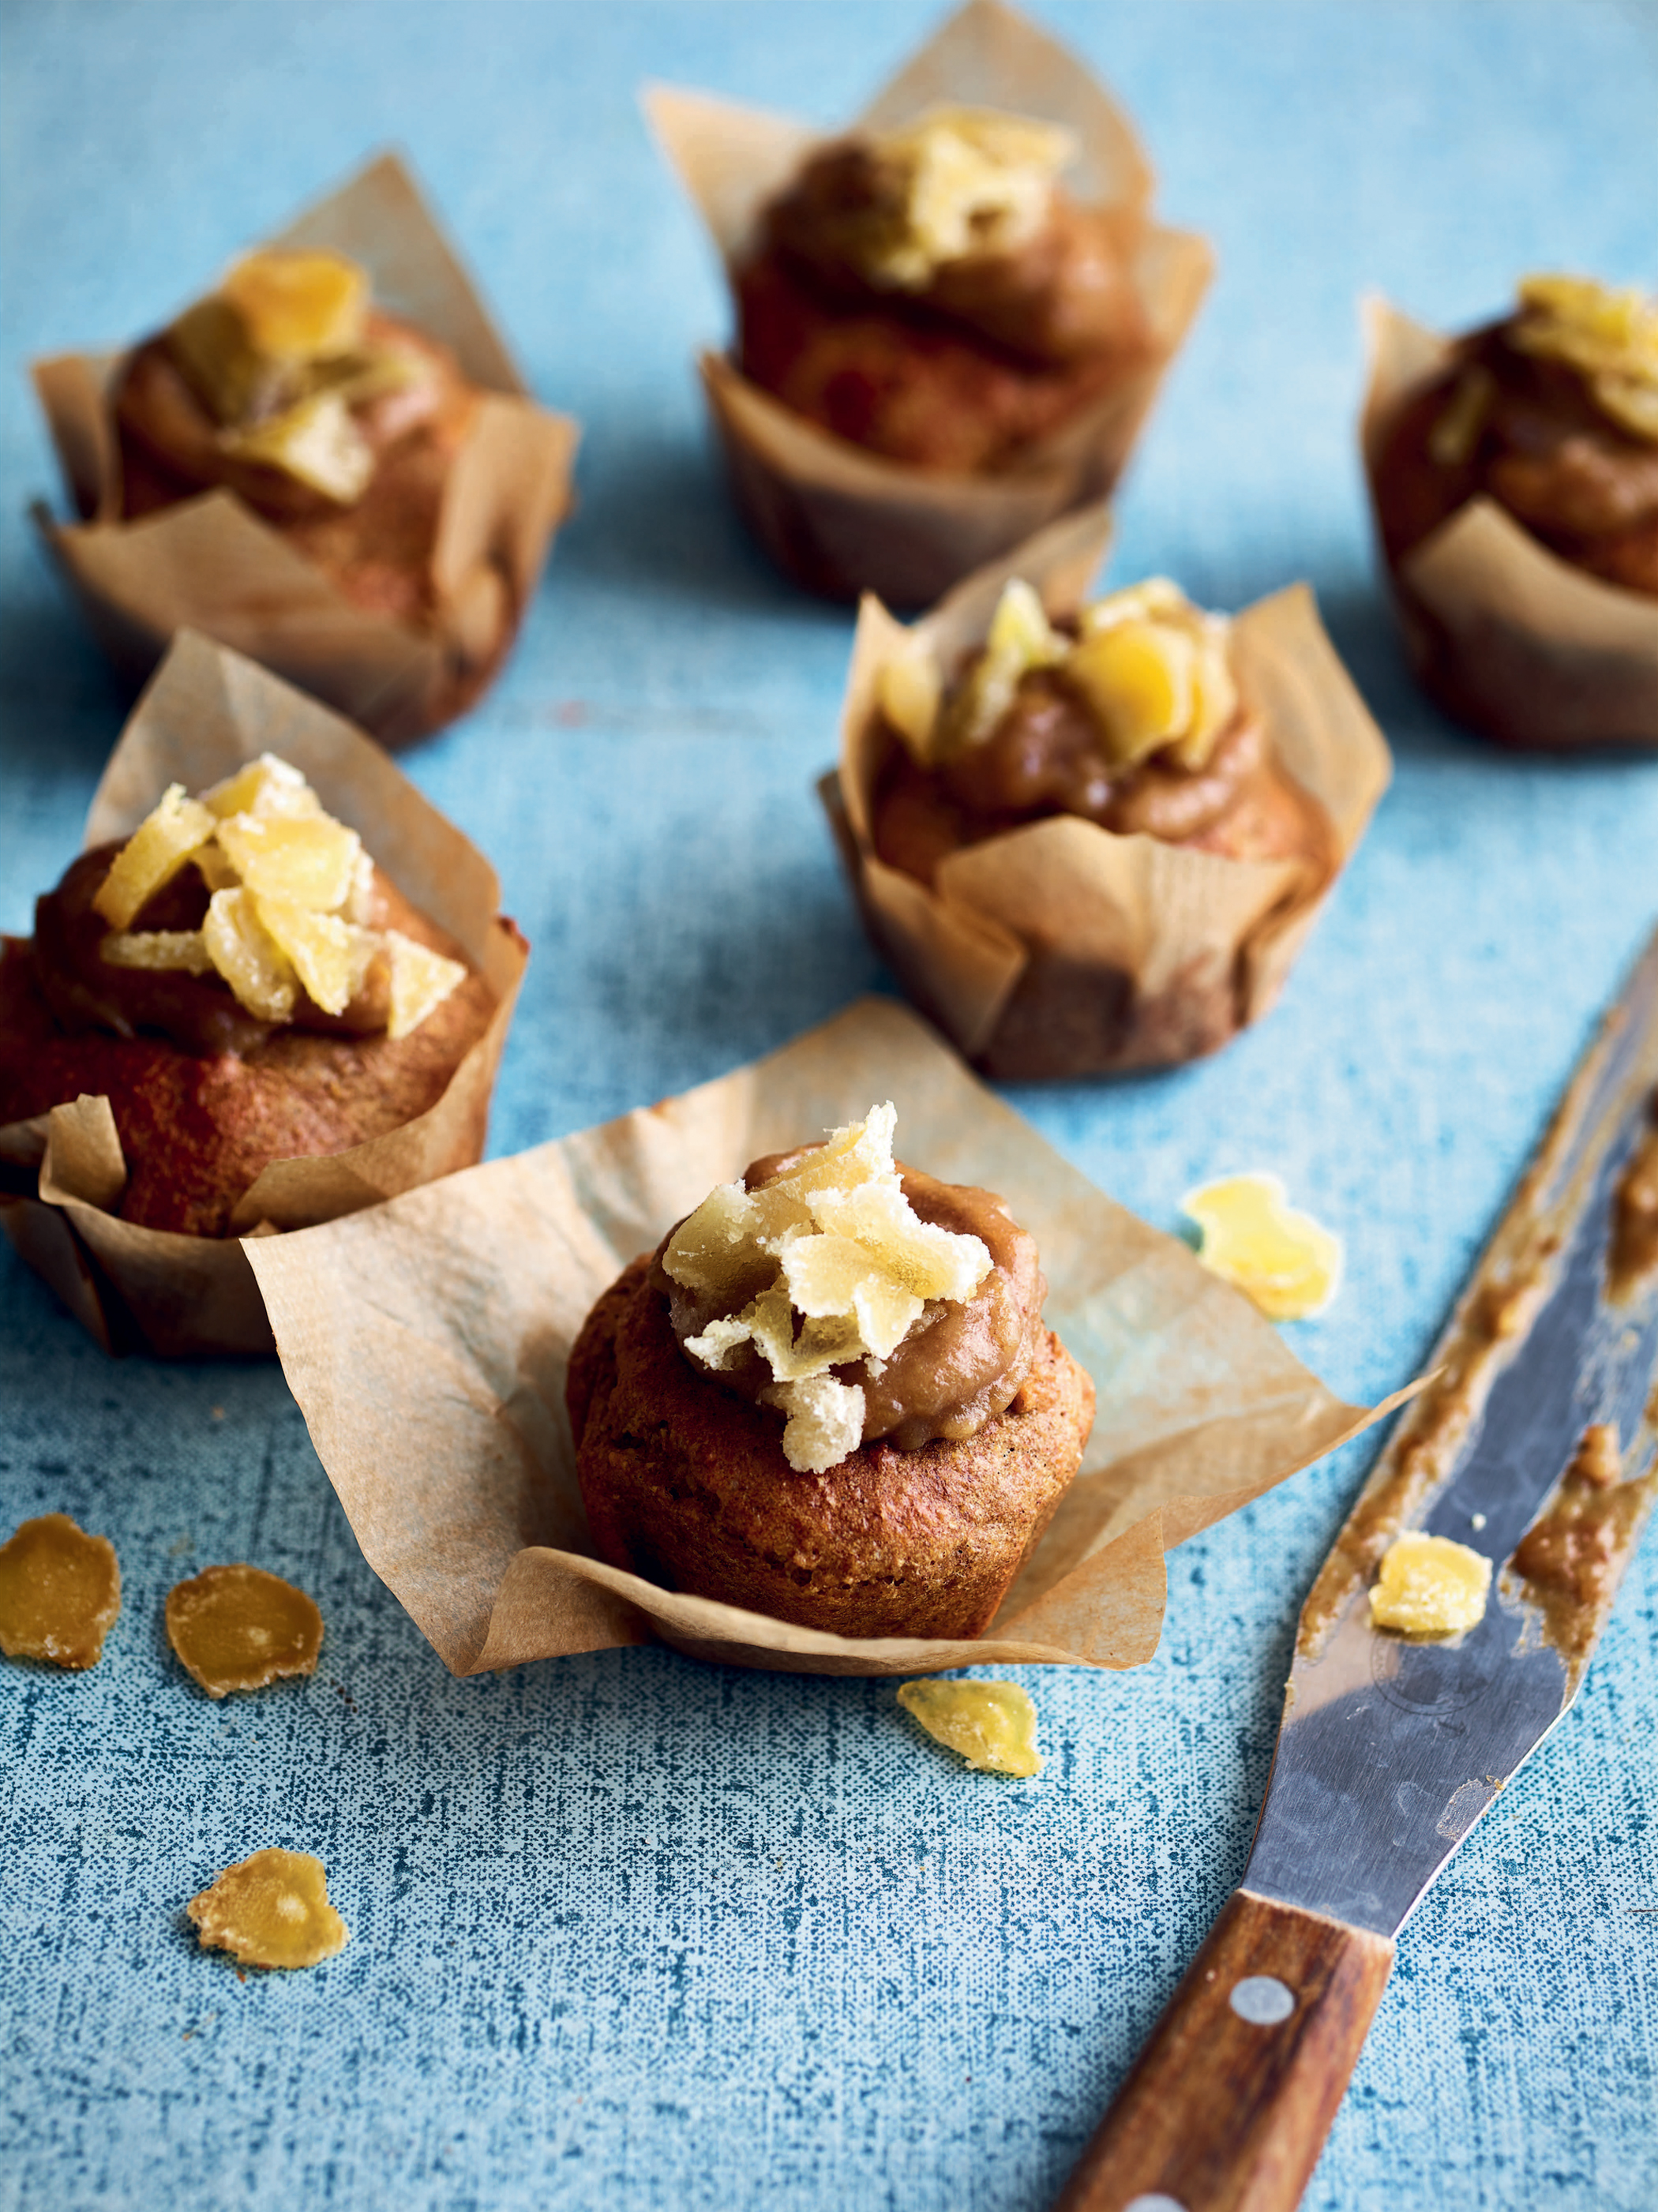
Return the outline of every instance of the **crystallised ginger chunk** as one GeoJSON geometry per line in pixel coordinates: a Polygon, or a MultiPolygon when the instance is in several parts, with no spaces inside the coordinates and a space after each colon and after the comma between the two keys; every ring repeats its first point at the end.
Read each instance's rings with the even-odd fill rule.
{"type": "Polygon", "coordinates": [[[908,631],[880,669],[878,678],[878,702],[882,714],[902,738],[920,765],[930,763],[942,699],[942,675],[934,653],[926,641],[908,631]]]}
{"type": "Polygon", "coordinates": [[[390,957],[390,1013],[386,1034],[393,1041],[412,1033],[465,979],[465,966],[420,944],[398,930],[389,928],[382,936],[390,957]]]}
{"type": "Polygon", "coordinates": [[[376,466],[374,451],[352,413],[345,395],[337,389],[313,393],[276,416],[220,434],[224,449],[236,457],[273,467],[344,507],[355,504],[367,489],[376,466]]]}
{"type": "Polygon", "coordinates": [[[1575,276],[1539,275],[1523,280],[1519,289],[1521,312],[1509,331],[1515,346],[1534,356],[1564,362],[1583,375],[1594,404],[1619,428],[1637,439],[1658,443],[1658,299],[1647,298],[1637,287],[1615,288],[1575,276]]]}
{"type": "Polygon", "coordinates": [[[1220,1179],[1192,1190],[1181,1201],[1182,1209],[1203,1231],[1199,1257],[1203,1265],[1245,1293],[1269,1320],[1303,1319],[1325,1310],[1339,1287],[1342,1255],[1341,1241],[1311,1216],[1289,1206],[1282,1181],[1275,1175],[1254,1172],[1220,1179]]]}
{"type": "Polygon", "coordinates": [[[226,1869],[185,1907],[203,1948],[223,1948],[244,1964],[270,1968],[297,1969],[313,1966],[343,1950],[349,1938],[345,1925],[328,1899],[325,1870],[320,1860],[308,1854],[268,1847],[226,1869]]]}
{"type": "Polygon", "coordinates": [[[261,815],[232,817],[215,824],[219,846],[248,890],[263,896],[284,899],[317,912],[332,913],[344,903],[351,890],[361,841],[355,832],[320,811],[316,816],[261,815]]]}
{"type": "Polygon", "coordinates": [[[370,293],[365,269],[345,257],[328,252],[270,248],[253,252],[235,264],[221,282],[218,295],[237,311],[254,350],[271,360],[308,361],[347,354],[361,345],[370,293]]]}
{"type": "Polygon", "coordinates": [[[1415,1636],[1436,1637],[1453,1634],[1476,1626],[1485,1613],[1492,1573],[1491,1559],[1451,1539],[1410,1531],[1396,1539],[1382,1557],[1376,1583],[1369,1592],[1372,1625],[1415,1636]]]}
{"type": "Polygon", "coordinates": [[[314,1672],[323,1638],[323,1617],[312,1598],[278,1576],[245,1564],[211,1566],[169,1591],[164,1610],[168,1642],[181,1664],[210,1698],[261,1688],[283,1677],[308,1675],[314,1672]]]}
{"type": "Polygon", "coordinates": [[[686,1353],[715,1372],[750,1346],[764,1359],[773,1378],[763,1396],[786,1413],[783,1455],[795,1471],[821,1473],[837,1464],[862,1441],[864,1390],[830,1372],[866,1358],[889,1358],[932,1301],[964,1302],[975,1293],[992,1265],[983,1241],[920,1221],[906,1199],[891,1152],[896,1111],[889,1102],[801,1156],[791,1168],[752,1193],[738,1184],[720,1185],[675,1231],[664,1252],[664,1270],[682,1288],[738,1306],[684,1340],[686,1353]]]}
{"type": "Polygon", "coordinates": [[[252,892],[240,888],[214,893],[203,927],[203,941],[214,966],[230,988],[239,1002],[258,1018],[280,1023],[292,1017],[297,987],[294,968],[260,921],[252,892]]]}
{"type": "Polygon", "coordinates": [[[121,1587],[118,1557],[107,1538],[87,1534],[67,1514],[52,1513],[24,1521],[0,1550],[0,1651],[9,1657],[45,1661],[66,1669],[82,1670],[99,1662],[105,1638],[119,1614],[121,1587]]]}
{"type": "Polygon", "coordinates": [[[317,817],[323,813],[320,801],[300,770],[267,751],[201,794],[202,802],[220,820],[243,815],[317,817]]]}
{"type": "Polygon", "coordinates": [[[93,900],[94,909],[117,932],[126,931],[146,904],[214,835],[217,822],[206,806],[185,795],[182,786],[173,783],[120,850],[93,900]]]}
{"type": "Polygon", "coordinates": [[[113,932],[101,941],[100,957],[114,965],[143,970],[183,972],[201,975],[213,972],[213,963],[201,931],[113,932]]]}
{"type": "Polygon", "coordinates": [[[903,1683],[897,1692],[898,1702],[935,1741],[961,1755],[975,1770],[1028,1778],[1041,1773],[1043,1763],[1036,1741],[1036,1713],[1031,1699],[1022,1687],[1011,1682],[949,1681],[928,1679],[903,1683]]]}
{"type": "Polygon", "coordinates": [[[259,924],[294,970],[311,1000],[325,1012],[340,1015],[361,988],[380,942],[374,933],[284,897],[253,894],[253,906],[259,924]]]}
{"type": "Polygon", "coordinates": [[[872,144],[886,184],[878,214],[865,224],[854,252],[859,264],[873,282],[902,289],[924,290],[941,266],[972,256],[1006,253],[1032,237],[1048,216],[1055,179],[1076,153],[1076,140],[1061,126],[988,108],[934,107],[902,130],[875,136],[872,144]]]}

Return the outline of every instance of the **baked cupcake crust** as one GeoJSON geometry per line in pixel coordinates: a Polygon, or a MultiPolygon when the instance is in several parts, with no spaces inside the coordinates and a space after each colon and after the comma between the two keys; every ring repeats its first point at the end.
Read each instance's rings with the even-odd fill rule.
{"type": "Polygon", "coordinates": [[[1044,1328],[1029,1372],[1011,1405],[969,1438],[903,1452],[882,1441],[864,1445],[823,1474],[795,1474],[783,1458],[780,1416],[738,1397],[695,1370],[674,1337],[666,1298],[651,1280],[654,1255],[638,1258],[594,1306],[573,1350],[566,1389],[581,1487],[597,1553],[608,1563],[671,1589],[847,1637],[972,1637],[983,1632],[1073,1478],[1093,1419],[1093,1382],[1044,1328]]]}

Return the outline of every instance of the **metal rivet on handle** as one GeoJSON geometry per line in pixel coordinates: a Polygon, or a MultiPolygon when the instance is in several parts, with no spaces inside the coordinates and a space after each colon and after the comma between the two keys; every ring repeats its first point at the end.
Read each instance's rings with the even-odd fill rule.
{"type": "Polygon", "coordinates": [[[1295,2008],[1296,2000],[1290,1988],[1281,1980],[1267,1974],[1244,1978],[1231,1990],[1229,2001],[1232,2010],[1239,2017],[1253,2025],[1266,2026],[1276,2024],[1288,2018],[1295,2008]]]}
{"type": "Polygon", "coordinates": [[[1152,2192],[1135,2196],[1123,2209],[1123,2212],[1187,2212],[1187,2208],[1178,2200],[1163,2192],[1152,2192]]]}

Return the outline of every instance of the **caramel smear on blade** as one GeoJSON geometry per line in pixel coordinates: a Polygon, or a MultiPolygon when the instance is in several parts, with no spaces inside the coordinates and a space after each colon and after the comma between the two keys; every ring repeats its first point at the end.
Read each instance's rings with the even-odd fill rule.
{"type": "Polygon", "coordinates": [[[191,1899],[186,1910],[203,1947],[224,1949],[241,1962],[263,1967],[294,1969],[312,1966],[343,1949],[349,1932],[327,1896],[325,1870],[320,1860],[309,1854],[269,1847],[222,1872],[210,1887],[191,1899]]]}
{"type": "Polygon", "coordinates": [[[879,708],[922,767],[933,767],[987,740],[1002,720],[1026,676],[1052,669],[1085,708],[1107,760],[1123,769],[1163,751],[1176,767],[1200,770],[1237,708],[1238,695],[1230,661],[1230,622],[1196,607],[1167,579],[1153,578],[1090,604],[1080,611],[1075,637],[1054,627],[1035,588],[1019,578],[1006,585],[989,627],[984,647],[948,698],[931,647],[913,635],[882,669],[877,686],[879,708]]]}
{"type": "Polygon", "coordinates": [[[1658,443],[1658,302],[1634,287],[1617,289],[1588,278],[1541,274],[1524,279],[1519,288],[1520,312],[1509,329],[1515,347],[1536,356],[1562,362],[1580,372],[1596,405],[1621,429],[1638,439],[1658,443]]]}
{"type": "Polygon", "coordinates": [[[245,1564],[212,1566],[170,1590],[164,1610],[168,1640],[181,1664],[209,1696],[217,1699],[228,1692],[258,1689],[284,1677],[310,1675],[315,1669],[325,1630],[319,1609],[307,1595],[279,1577],[245,1564]]]}
{"type": "Polygon", "coordinates": [[[67,1514],[53,1513],[24,1521],[0,1549],[0,1651],[9,1657],[45,1661],[67,1669],[82,1670],[98,1663],[105,1638],[119,1613],[121,1589],[118,1562],[112,1545],[104,1537],[87,1534],[67,1514]]]}
{"type": "Polygon", "coordinates": [[[1398,1537],[1382,1558],[1377,1581],[1369,1594],[1373,1626],[1413,1636],[1442,1637],[1473,1628],[1484,1616],[1492,1575],[1491,1559],[1450,1539],[1413,1532],[1398,1537]]]}
{"type": "Polygon", "coordinates": [[[713,1292],[742,1306],[683,1341],[686,1352],[715,1372],[750,1343],[765,1358],[773,1378],[764,1397],[787,1414],[782,1445],[789,1467],[819,1474],[839,1463],[861,1443],[866,1401],[861,1387],[840,1382],[831,1370],[863,1358],[889,1359],[932,1300],[962,1303],[975,1294],[993,1265],[983,1241],[920,1221],[905,1197],[892,1152],[896,1109],[890,1103],[873,1108],[863,1121],[840,1127],[794,1167],[751,1193],[738,1183],[719,1186],[670,1238],[662,1265],[671,1280],[693,1292],[713,1292]]]}
{"type": "Polygon", "coordinates": [[[1342,1259],[1341,1240],[1309,1214],[1290,1206],[1281,1179],[1269,1173],[1247,1173],[1218,1180],[1193,1189],[1181,1201],[1181,1210],[1198,1224],[1203,1234],[1198,1255],[1202,1264],[1240,1290],[1271,1320],[1305,1319],[1323,1310],[1332,1301],[1339,1286],[1342,1259]]]}
{"type": "Polygon", "coordinates": [[[1062,127],[989,109],[942,106],[930,110],[906,128],[867,139],[882,185],[877,205],[864,212],[847,239],[848,257],[872,283],[902,290],[926,291],[940,269],[954,262],[1013,252],[1035,235],[1048,217],[1055,180],[1077,153],[1076,139],[1062,127]]]}
{"type": "Polygon", "coordinates": [[[1036,1741],[1037,1715],[1032,1701],[1023,1687],[1011,1682],[918,1680],[903,1683],[896,1692],[899,1703],[933,1740],[961,1755],[973,1770],[1029,1778],[1042,1772],[1043,1763],[1036,1741]]]}
{"type": "Polygon", "coordinates": [[[465,980],[466,968],[397,932],[364,927],[361,921],[374,871],[358,834],[327,814],[302,775],[268,753],[194,800],[174,784],[118,854],[93,903],[112,927],[100,956],[115,966],[219,975],[246,1012],[273,1024],[292,1020],[301,990],[322,1013],[341,1016],[378,969],[390,994],[386,1034],[393,1040],[410,1034],[465,980]],[[188,863],[197,866],[212,896],[200,931],[134,931],[131,926],[146,903],[188,863]]]}

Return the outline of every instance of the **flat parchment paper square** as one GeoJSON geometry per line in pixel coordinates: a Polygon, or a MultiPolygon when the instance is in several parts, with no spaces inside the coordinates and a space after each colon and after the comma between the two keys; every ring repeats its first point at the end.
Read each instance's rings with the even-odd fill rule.
{"type": "MultiPolygon", "coordinates": [[[[489,1100],[528,951],[522,937],[499,912],[499,881],[486,858],[426,799],[380,747],[319,703],[212,641],[185,630],[177,638],[136,708],[108,761],[88,814],[82,849],[131,834],[172,782],[198,792],[268,750],[301,769],[330,813],[359,832],[369,854],[416,905],[458,939],[496,995],[489,1027],[459,1064],[441,1097],[416,1120],[336,1155],[271,1163],[240,1200],[234,1226],[261,1237],[353,1211],[478,1160],[484,1148],[489,1100]]],[[[112,1212],[126,1181],[126,1167],[107,1099],[85,1097],[0,1130],[0,1163],[39,1176],[33,1194],[0,1196],[0,1225],[106,1351],[137,1340],[161,1355],[270,1353],[273,1342],[240,1235],[206,1238],[134,1226],[112,1212]]]]}
{"type": "Polygon", "coordinates": [[[358,1215],[247,1247],[290,1385],[367,1559],[456,1674],[661,1638],[693,1655],[756,1668],[890,1675],[994,1662],[1136,1666],[1156,1650],[1164,1605],[1163,1552],[1334,1447],[1376,1416],[1330,1395],[1242,1296],[1202,1268],[1185,1245],[1149,1227],[1102,1194],[975,1079],[921,1019],[896,1002],[868,999],[765,1059],[677,1097],[533,1151],[464,1172],[358,1215]],[[627,1264],[747,1162],[855,1119],[888,1097],[897,1105],[899,1155],[938,1176],[994,1190],[1038,1240],[1050,1290],[1045,1314],[1100,1394],[1095,1428],[1076,1483],[985,1637],[957,1641],[842,1638],[660,1589],[592,1557],[563,1398],[568,1356],[589,1310],[627,1264]]]}

